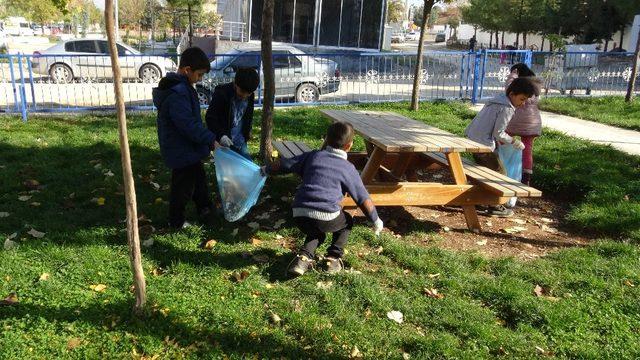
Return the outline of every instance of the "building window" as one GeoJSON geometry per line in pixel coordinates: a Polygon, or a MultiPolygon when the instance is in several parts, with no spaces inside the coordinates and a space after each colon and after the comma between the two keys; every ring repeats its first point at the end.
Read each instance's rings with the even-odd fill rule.
{"type": "Polygon", "coordinates": [[[274,7],[273,30],[273,40],[279,42],[292,42],[293,18],[294,4],[294,0],[274,0],[274,7]]]}
{"type": "Polygon", "coordinates": [[[340,36],[340,46],[347,47],[358,47],[360,24],[361,6],[362,0],[343,0],[341,29],[340,36]]]}
{"type": "Polygon", "coordinates": [[[381,35],[380,33],[381,29],[381,20],[383,5],[383,0],[367,0],[367,6],[364,6],[362,13],[362,17],[360,35],[360,41],[359,48],[379,48],[379,42],[381,35]]]}
{"type": "Polygon", "coordinates": [[[319,38],[319,44],[327,46],[339,46],[340,18],[341,0],[322,0],[320,33],[319,38]]]}
{"type": "Polygon", "coordinates": [[[294,43],[303,44],[313,44],[313,40],[315,19],[315,0],[296,0],[295,7],[294,32],[294,43]]]}

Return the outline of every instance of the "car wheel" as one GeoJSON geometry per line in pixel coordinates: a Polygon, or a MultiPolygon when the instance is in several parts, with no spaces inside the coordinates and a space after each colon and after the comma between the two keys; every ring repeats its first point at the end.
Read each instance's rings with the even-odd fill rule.
{"type": "Polygon", "coordinates": [[[315,84],[308,83],[304,83],[299,86],[296,92],[296,102],[301,103],[311,103],[319,101],[319,93],[318,89],[315,84]]]}
{"type": "Polygon", "coordinates": [[[155,65],[151,64],[146,64],[141,67],[139,75],[141,80],[146,83],[154,83],[159,81],[161,77],[161,72],[159,68],[155,65]]]}
{"type": "Polygon", "coordinates": [[[49,74],[52,80],[56,83],[71,83],[73,80],[73,73],[70,67],[64,64],[54,64],[50,69],[49,74]]]}
{"type": "Polygon", "coordinates": [[[211,92],[207,89],[203,87],[199,86],[196,89],[197,94],[200,105],[209,105],[211,98],[211,92]]]}

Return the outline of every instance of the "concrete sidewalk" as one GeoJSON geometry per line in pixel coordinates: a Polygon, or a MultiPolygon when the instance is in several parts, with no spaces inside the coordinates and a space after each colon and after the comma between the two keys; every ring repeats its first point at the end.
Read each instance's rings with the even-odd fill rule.
{"type": "MultiPolygon", "coordinates": [[[[567,135],[586,140],[600,144],[608,144],[620,151],[633,155],[640,156],[640,132],[636,131],[628,130],[568,116],[549,112],[541,111],[542,120],[543,126],[563,133],[567,135]]],[[[484,105],[481,104],[471,106],[473,110],[480,111],[484,105]]]]}

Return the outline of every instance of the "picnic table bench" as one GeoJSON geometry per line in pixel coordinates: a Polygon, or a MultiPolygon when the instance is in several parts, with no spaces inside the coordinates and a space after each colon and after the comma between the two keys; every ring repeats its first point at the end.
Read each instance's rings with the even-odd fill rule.
{"type": "MultiPolygon", "coordinates": [[[[376,206],[409,206],[454,205],[462,207],[468,227],[474,231],[480,231],[481,227],[476,212],[475,205],[493,205],[504,204],[512,197],[540,197],[541,192],[499,173],[464,159],[459,155],[464,152],[491,152],[491,148],[392,112],[364,111],[323,110],[323,115],[334,121],[348,122],[352,124],[356,133],[363,137],[367,148],[367,152],[350,152],[348,158],[361,172],[361,177],[376,206]],[[438,182],[420,182],[417,175],[419,170],[425,171],[445,168],[450,170],[454,184],[445,184],[438,182]]],[[[287,141],[274,141],[273,144],[280,157],[289,158],[312,150],[303,142],[287,141]]],[[[343,202],[344,207],[352,207],[356,205],[348,195],[343,202]]]]}

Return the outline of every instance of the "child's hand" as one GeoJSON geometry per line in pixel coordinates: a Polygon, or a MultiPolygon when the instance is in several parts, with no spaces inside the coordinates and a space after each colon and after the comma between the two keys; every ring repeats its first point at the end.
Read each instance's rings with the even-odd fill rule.
{"type": "Polygon", "coordinates": [[[228,136],[224,135],[220,140],[220,145],[224,146],[225,147],[229,147],[233,146],[233,142],[232,141],[228,136]]]}
{"type": "Polygon", "coordinates": [[[512,142],[513,147],[519,150],[524,150],[525,148],[525,146],[522,141],[518,139],[514,139],[513,144],[512,142]]]}
{"type": "Polygon", "coordinates": [[[383,221],[379,218],[374,222],[374,227],[373,225],[375,235],[378,236],[379,236],[384,227],[383,221]]]}

